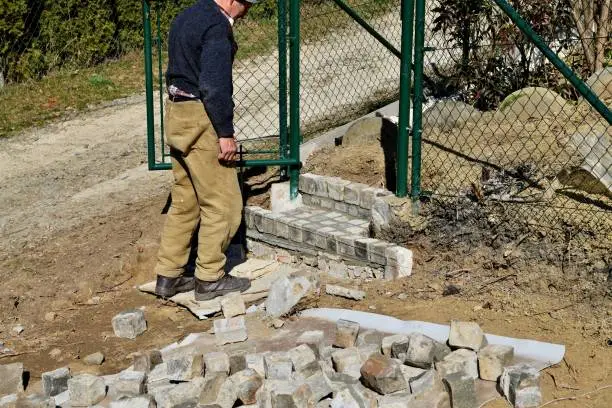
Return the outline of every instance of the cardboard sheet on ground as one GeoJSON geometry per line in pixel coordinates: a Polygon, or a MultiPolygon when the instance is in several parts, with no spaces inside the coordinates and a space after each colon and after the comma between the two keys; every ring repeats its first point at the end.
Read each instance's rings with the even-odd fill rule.
{"type": "MultiPolygon", "coordinates": [[[[251,287],[241,295],[246,304],[265,298],[272,283],[279,278],[290,274],[294,270],[287,265],[279,263],[275,261],[258,259],[253,258],[235,267],[229,274],[239,277],[246,277],[252,280],[251,287]]],[[[192,312],[195,316],[202,320],[221,311],[220,299],[218,298],[208,301],[199,302],[194,300],[194,291],[178,294],[168,300],[186,308],[192,312]]],[[[155,280],[139,286],[139,290],[146,293],[155,294],[155,280]]]]}

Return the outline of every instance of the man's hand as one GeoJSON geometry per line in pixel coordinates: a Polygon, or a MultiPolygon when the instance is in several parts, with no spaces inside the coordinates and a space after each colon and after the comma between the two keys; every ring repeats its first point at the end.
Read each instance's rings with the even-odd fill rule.
{"type": "Polygon", "coordinates": [[[219,150],[218,159],[221,161],[231,163],[235,161],[236,157],[237,147],[235,138],[231,137],[224,137],[219,139],[219,150]]]}

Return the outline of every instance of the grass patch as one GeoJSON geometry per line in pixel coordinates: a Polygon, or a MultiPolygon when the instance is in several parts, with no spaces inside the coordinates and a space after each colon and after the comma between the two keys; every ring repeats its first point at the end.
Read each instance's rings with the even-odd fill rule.
{"type": "MultiPolygon", "coordinates": [[[[39,80],[9,85],[0,90],[0,137],[6,137],[32,126],[39,126],[60,119],[104,102],[144,92],[144,67],[142,51],[134,51],[123,56],[117,60],[108,61],[94,67],[78,69],[64,68],[48,75],[39,80]]],[[[257,56],[271,53],[277,46],[277,25],[276,16],[246,19],[238,23],[235,30],[235,35],[239,45],[238,60],[246,60],[257,56]]],[[[341,29],[353,23],[349,17],[330,1],[307,3],[302,6],[302,38],[309,42],[323,40],[328,31],[341,29]]],[[[386,12],[397,5],[397,0],[370,0],[366,2],[355,0],[349,2],[366,20],[386,12]]],[[[153,70],[156,76],[158,64],[154,50],[153,70]]],[[[154,81],[157,89],[159,83],[157,76],[154,81]]],[[[167,59],[164,51],[162,59],[167,59]]]]}

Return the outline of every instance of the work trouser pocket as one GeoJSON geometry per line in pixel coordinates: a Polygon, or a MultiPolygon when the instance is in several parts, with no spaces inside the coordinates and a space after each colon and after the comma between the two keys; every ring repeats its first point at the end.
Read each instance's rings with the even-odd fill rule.
{"type": "Polygon", "coordinates": [[[171,148],[180,152],[183,156],[187,155],[199,139],[201,135],[207,132],[211,126],[207,116],[202,102],[198,100],[192,101],[174,102],[168,101],[166,107],[166,137],[167,143],[171,148]]]}

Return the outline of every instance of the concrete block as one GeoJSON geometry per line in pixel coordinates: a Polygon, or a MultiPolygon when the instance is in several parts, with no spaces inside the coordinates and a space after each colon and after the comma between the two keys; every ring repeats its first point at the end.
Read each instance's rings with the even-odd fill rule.
{"type": "Polygon", "coordinates": [[[118,379],[111,384],[108,394],[112,400],[118,400],[124,398],[130,398],[138,396],[145,393],[145,387],[146,373],[139,371],[125,371],[120,374],[118,379]]]}
{"type": "Polygon", "coordinates": [[[304,332],[298,337],[296,341],[297,345],[305,345],[309,347],[313,352],[318,359],[320,356],[320,352],[322,348],[325,344],[325,333],[320,330],[315,330],[313,331],[308,331],[304,332]]]}
{"type": "Polygon", "coordinates": [[[445,377],[454,373],[461,373],[471,378],[476,379],[478,378],[478,369],[477,356],[474,351],[466,349],[459,349],[447,355],[443,360],[435,362],[435,367],[441,377],[445,377]]]}
{"type": "Polygon", "coordinates": [[[295,372],[301,374],[303,378],[307,378],[319,371],[320,369],[316,356],[309,346],[303,344],[288,351],[288,355],[293,364],[293,368],[295,372]]]}
{"type": "Polygon", "coordinates": [[[385,248],[386,265],[385,263],[385,279],[390,280],[397,279],[411,275],[413,264],[413,255],[412,251],[406,248],[398,246],[393,246],[385,248]]]}
{"type": "Polygon", "coordinates": [[[202,376],[204,371],[203,356],[200,354],[187,354],[189,355],[177,356],[166,362],[166,378],[172,381],[188,381],[194,378],[202,376]]]}
{"type": "Polygon", "coordinates": [[[228,319],[219,319],[214,321],[214,330],[217,343],[220,345],[245,341],[248,337],[248,335],[244,316],[240,316],[228,319]]]}
{"type": "Polygon", "coordinates": [[[68,380],[68,390],[70,397],[70,404],[74,407],[84,407],[97,404],[103,400],[106,396],[106,388],[103,378],[89,374],[80,374],[68,380]]]}
{"type": "Polygon", "coordinates": [[[162,356],[160,351],[156,350],[152,350],[144,352],[137,352],[133,354],[133,367],[134,371],[140,371],[148,373],[158,365],[162,363],[162,356]]]}
{"type": "Polygon", "coordinates": [[[380,346],[375,344],[366,344],[364,345],[358,346],[358,348],[361,358],[362,363],[363,363],[373,356],[381,353],[380,348],[380,346]]]}
{"type": "Polygon", "coordinates": [[[538,407],[541,403],[542,398],[539,384],[540,380],[540,374],[537,369],[526,364],[520,364],[504,368],[503,372],[500,378],[500,387],[508,401],[516,408],[525,408],[538,407]]]}
{"type": "MultiPolygon", "coordinates": [[[[385,265],[387,262],[386,249],[394,246],[394,244],[376,239],[367,241],[368,261],[381,265],[385,265]]],[[[364,241],[361,238],[360,241],[364,241]]]]}
{"type": "Polygon", "coordinates": [[[204,369],[206,374],[211,373],[224,373],[229,376],[230,370],[230,359],[228,354],[224,352],[210,352],[203,355],[204,369]]]}
{"type": "Polygon", "coordinates": [[[304,240],[304,230],[303,226],[308,222],[304,220],[294,220],[289,225],[289,239],[294,242],[298,243],[302,243],[304,240]]]}
{"type": "Polygon", "coordinates": [[[425,370],[420,374],[414,377],[409,380],[411,391],[414,394],[418,394],[423,393],[431,389],[435,385],[439,378],[434,369],[425,370]]]}
{"type": "Polygon", "coordinates": [[[350,216],[355,217],[360,217],[361,215],[361,208],[358,206],[351,204],[347,204],[348,210],[347,208],[347,212],[350,216]]]}
{"type": "Polygon", "coordinates": [[[391,347],[391,357],[395,358],[399,360],[403,363],[406,363],[407,359],[410,340],[411,339],[407,338],[399,341],[394,342],[391,347]]]}
{"type": "Polygon", "coordinates": [[[379,354],[371,357],[365,362],[361,368],[361,372],[362,380],[365,385],[381,394],[389,394],[395,392],[406,390],[409,386],[404,377],[400,368],[400,364],[388,357],[379,354]]]}
{"type": "Polygon", "coordinates": [[[204,378],[204,385],[201,392],[198,397],[198,401],[199,405],[214,404],[217,400],[220,391],[223,385],[228,381],[228,377],[226,373],[218,372],[214,372],[210,373],[207,373],[204,378]]]}
{"type": "Polygon", "coordinates": [[[341,256],[346,257],[356,257],[355,246],[355,240],[359,238],[354,235],[340,235],[336,237],[336,253],[341,256]]]}
{"type": "Polygon", "coordinates": [[[291,377],[293,370],[293,363],[289,356],[285,353],[271,353],[264,356],[265,378],[273,380],[286,380],[291,377]]]}
{"type": "Polygon", "coordinates": [[[477,351],[484,347],[487,343],[486,339],[482,330],[478,324],[474,322],[464,322],[452,320],[450,326],[450,330],[448,344],[453,348],[465,348],[477,351]]]}
{"type": "Polygon", "coordinates": [[[444,383],[450,396],[451,404],[453,408],[473,408],[478,406],[474,378],[458,371],[443,378],[444,383]]]}
{"type": "Polygon", "coordinates": [[[24,391],[23,383],[23,379],[24,371],[22,363],[12,363],[10,364],[0,365],[0,377],[2,380],[0,383],[0,395],[5,395],[16,394],[24,391]]]}
{"type": "Polygon", "coordinates": [[[381,352],[382,339],[386,336],[384,334],[376,330],[362,330],[358,335],[356,342],[356,346],[371,345],[377,345],[381,352]]]}
{"type": "Polygon", "coordinates": [[[350,181],[342,179],[338,177],[328,177],[326,178],[328,194],[329,198],[330,198],[339,202],[342,202],[344,198],[344,190],[345,186],[351,183],[350,181]]]}
{"type": "Polygon", "coordinates": [[[406,355],[406,364],[421,368],[429,368],[433,366],[434,361],[442,360],[445,356],[449,354],[450,350],[447,346],[419,333],[413,333],[410,337],[409,346],[406,355]]]}
{"type": "Polygon", "coordinates": [[[156,404],[154,398],[148,395],[144,395],[131,398],[125,398],[118,401],[114,401],[110,403],[109,407],[112,408],[156,408],[156,404]]]}
{"type": "Polygon", "coordinates": [[[272,213],[279,213],[290,210],[302,207],[302,199],[300,194],[295,199],[291,199],[290,194],[290,182],[283,182],[281,183],[275,183],[271,185],[270,192],[270,205],[272,213]]]}
{"type": "Polygon", "coordinates": [[[382,338],[381,348],[384,355],[391,357],[392,355],[392,345],[397,342],[409,342],[410,336],[403,334],[394,334],[396,335],[387,336],[382,338]]]}
{"type": "Polygon", "coordinates": [[[266,372],[264,360],[264,355],[260,353],[250,353],[245,356],[246,363],[246,367],[254,370],[262,377],[266,378],[266,372]]]}
{"type": "Polygon", "coordinates": [[[401,367],[402,374],[408,385],[412,380],[416,379],[422,375],[426,370],[416,367],[409,366],[402,364],[401,363],[400,369],[401,367]]]}
{"type": "Polygon", "coordinates": [[[342,319],[339,319],[336,324],[336,330],[335,339],[333,345],[340,348],[348,348],[354,346],[360,329],[359,323],[354,322],[342,319]]]}
{"type": "Polygon", "coordinates": [[[230,379],[236,387],[236,391],[237,399],[241,401],[242,404],[247,405],[256,403],[256,394],[263,384],[263,379],[254,369],[246,369],[231,376],[230,379]]]}
{"type": "Polygon", "coordinates": [[[329,198],[322,197],[320,198],[319,199],[320,207],[327,210],[335,210],[335,203],[337,202],[329,198]]]}
{"type": "Polygon", "coordinates": [[[247,343],[236,343],[234,347],[229,347],[225,349],[229,355],[229,362],[230,370],[229,372],[231,376],[236,373],[244,370],[248,368],[247,366],[246,357],[247,355],[255,352],[256,348],[254,345],[250,345],[247,343]]]}
{"type": "Polygon", "coordinates": [[[357,238],[354,243],[355,247],[355,256],[359,259],[365,261],[369,261],[368,246],[369,244],[378,241],[372,238],[357,238]]]}
{"type": "Polygon", "coordinates": [[[305,194],[313,195],[317,195],[317,182],[321,177],[321,176],[309,173],[300,174],[299,181],[299,191],[305,194]]]}
{"type": "Polygon", "coordinates": [[[342,286],[327,284],[325,288],[325,292],[330,295],[343,297],[348,299],[359,300],[363,300],[366,296],[365,292],[357,289],[341,287],[342,286]]]}
{"type": "Polygon", "coordinates": [[[480,376],[481,379],[491,381],[497,381],[502,374],[504,368],[510,365],[514,357],[514,348],[510,346],[500,345],[487,345],[478,351],[478,364],[480,376]]]}
{"type": "Polygon", "coordinates": [[[42,374],[42,387],[44,395],[49,396],[55,396],[66,391],[68,388],[68,381],[70,377],[70,371],[68,367],[63,367],[50,372],[46,372],[42,374]]]}
{"type": "Polygon", "coordinates": [[[147,328],[144,312],[138,309],[125,311],[112,318],[112,325],[115,335],[118,337],[130,339],[134,339],[139,335],[145,332],[147,328]]]}
{"type": "Polygon", "coordinates": [[[353,378],[358,379],[362,376],[360,371],[362,364],[361,356],[358,348],[354,347],[349,347],[351,348],[340,349],[333,351],[331,356],[334,368],[339,373],[346,374],[353,378]]]}
{"type": "Polygon", "coordinates": [[[259,209],[259,210],[253,213],[254,227],[254,229],[258,231],[263,233],[266,228],[265,224],[268,217],[268,216],[273,213],[269,210],[265,209],[259,209]]]}
{"type": "Polygon", "coordinates": [[[349,204],[339,201],[335,201],[334,204],[334,209],[337,211],[344,213],[348,213],[349,209],[349,204]]]}

